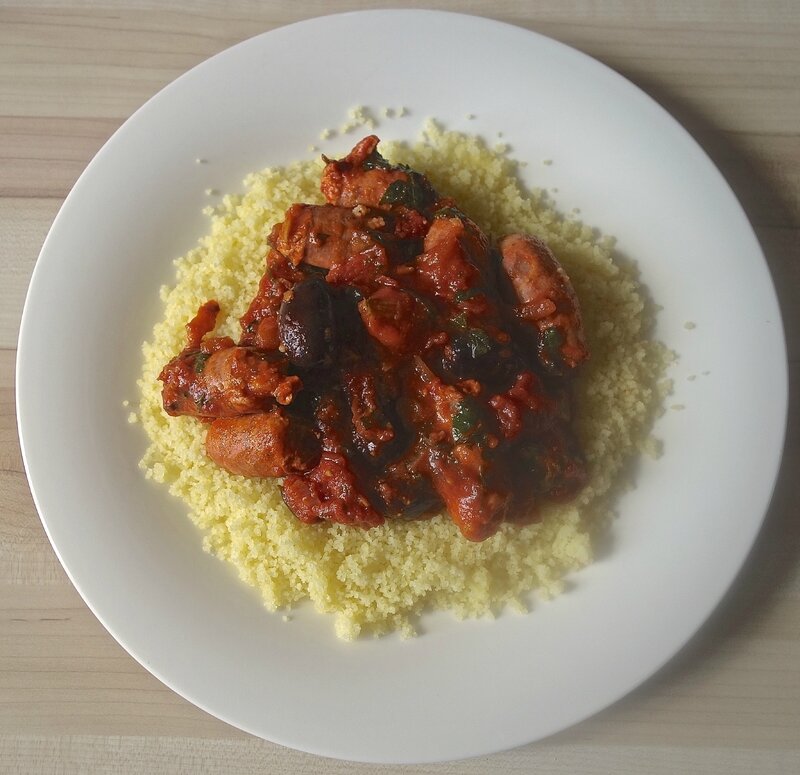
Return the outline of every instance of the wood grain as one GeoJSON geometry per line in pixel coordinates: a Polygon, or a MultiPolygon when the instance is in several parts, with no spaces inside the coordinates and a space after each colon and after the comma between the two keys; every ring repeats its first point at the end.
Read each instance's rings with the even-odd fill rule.
{"type": "Polygon", "coordinates": [[[254,772],[587,773],[790,773],[800,771],[800,487],[796,473],[800,464],[800,184],[800,6],[795,2],[688,2],[513,0],[415,3],[210,1],[178,2],[53,0],[0,6],[0,354],[0,772],[254,772]],[[783,469],[763,532],[742,574],[702,631],[671,663],[635,692],[590,720],[541,743],[471,761],[405,768],[327,761],[252,738],[206,715],[162,685],[119,648],[86,607],[60,567],[38,519],[24,475],[14,416],[14,358],[20,315],[27,283],[51,221],[80,172],[118,126],[155,92],[194,65],[234,43],[282,24],[335,11],[398,6],[462,10],[518,24],[566,42],[614,67],[660,102],[693,134],[725,175],[755,228],[776,283],[787,334],[792,399],[783,469]]]}

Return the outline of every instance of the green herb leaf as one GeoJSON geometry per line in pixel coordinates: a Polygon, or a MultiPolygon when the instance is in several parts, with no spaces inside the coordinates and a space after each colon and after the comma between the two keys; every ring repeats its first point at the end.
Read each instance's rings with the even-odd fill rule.
{"type": "Polygon", "coordinates": [[[195,404],[198,408],[203,409],[208,405],[210,399],[207,391],[202,389],[198,389],[189,392],[195,404]]]}
{"type": "Polygon", "coordinates": [[[462,329],[466,329],[467,325],[468,325],[466,312],[462,312],[451,318],[451,323],[456,327],[462,329]]]}
{"type": "Polygon", "coordinates": [[[563,343],[563,337],[560,331],[554,327],[550,327],[541,332],[541,348],[548,357],[553,361],[557,361],[560,356],[560,348],[563,343]]]}
{"type": "Polygon", "coordinates": [[[463,291],[459,291],[455,294],[454,299],[457,303],[459,303],[483,294],[485,292],[479,288],[470,288],[463,291]]]}
{"type": "Polygon", "coordinates": [[[431,202],[431,192],[423,177],[416,172],[407,172],[407,180],[395,180],[387,188],[380,201],[381,205],[399,204],[414,210],[421,211],[431,202]]]}
{"type": "Polygon", "coordinates": [[[373,150],[364,160],[362,163],[362,169],[366,170],[375,169],[391,169],[392,165],[376,150],[373,150]]]}
{"type": "Polygon", "coordinates": [[[198,352],[194,359],[193,366],[195,373],[200,374],[204,369],[207,361],[210,356],[209,353],[202,352],[198,352]]]}
{"type": "Polygon", "coordinates": [[[433,215],[434,219],[443,218],[457,218],[462,219],[466,217],[464,213],[456,207],[449,206],[438,209],[433,215]]]}
{"type": "Polygon", "coordinates": [[[452,435],[454,443],[461,443],[467,440],[478,428],[481,418],[481,411],[480,407],[476,401],[469,397],[465,397],[459,404],[452,418],[452,435]]]}
{"type": "Polygon", "coordinates": [[[487,354],[492,348],[492,341],[486,332],[481,329],[471,328],[466,334],[466,341],[471,351],[473,358],[477,358],[487,354]]]}

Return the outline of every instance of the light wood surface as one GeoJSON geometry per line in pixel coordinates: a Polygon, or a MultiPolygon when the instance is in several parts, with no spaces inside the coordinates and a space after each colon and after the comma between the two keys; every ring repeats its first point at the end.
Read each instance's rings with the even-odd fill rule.
{"type": "Polygon", "coordinates": [[[787,331],[792,393],[797,393],[800,336],[800,5],[796,2],[691,2],[512,0],[412,3],[320,2],[103,2],[57,1],[46,3],[0,3],[0,508],[0,772],[243,772],[350,773],[417,771],[435,773],[800,773],[800,485],[800,415],[793,395],[783,470],[765,527],[747,566],[721,606],[690,645],[649,682],[601,714],[546,741],[481,759],[410,768],[358,765],[321,759],[249,737],[198,710],[159,683],[122,650],[86,608],[61,569],[35,512],[22,466],[14,416],[14,360],[19,318],[29,277],[52,219],[81,170],[117,127],[151,95],[192,66],[236,42],[279,25],[325,13],[371,7],[429,6],[490,16],[543,32],[609,64],[646,90],[688,128],[723,171],[754,224],[777,285],[787,331]]]}

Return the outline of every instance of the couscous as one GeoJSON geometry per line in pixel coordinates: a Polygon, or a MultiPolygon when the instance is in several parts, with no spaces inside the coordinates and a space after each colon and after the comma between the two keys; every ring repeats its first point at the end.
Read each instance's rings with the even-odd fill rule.
{"type": "Polygon", "coordinates": [[[558,216],[543,195],[524,190],[504,149],[490,150],[477,138],[446,132],[431,123],[416,146],[389,145],[384,155],[425,172],[439,191],[453,198],[492,237],[522,231],[545,240],[568,272],[580,300],[591,355],[576,385],[578,432],[588,467],[588,484],[571,503],[545,506],[540,522],[530,525],[502,525],[496,534],[481,543],[468,543],[444,514],[427,521],[390,521],[366,531],[339,524],[302,525],[286,508],[275,481],[233,475],[215,465],[205,454],[203,427],[190,417],[167,418],[161,403],[158,371],[183,347],[186,322],[207,299],[216,299],[224,312],[218,326],[219,334],[237,336],[238,321],[259,286],[270,230],[293,202],[319,202],[320,161],[301,162],[249,176],[243,196],[229,196],[211,213],[211,231],[193,251],[178,260],[176,286],[161,290],[166,312],[145,346],[138,417],[151,442],[141,464],[147,476],[164,483],[187,504],[191,517],[204,533],[205,548],[235,565],[242,580],[258,588],[267,607],[274,611],[310,598],[319,612],[335,614],[337,635],[350,640],[362,632],[377,634],[395,629],[409,635],[419,614],[428,609],[450,609],[459,617],[486,615],[508,603],[520,608],[533,589],[548,597],[561,591],[564,575],[591,562],[593,535],[607,528],[615,495],[628,483],[621,477],[626,462],[641,451],[655,448],[649,432],[668,387],[662,376],[671,356],[649,336],[653,318],[639,289],[634,271],[612,261],[612,242],[574,220],[558,216]]]}

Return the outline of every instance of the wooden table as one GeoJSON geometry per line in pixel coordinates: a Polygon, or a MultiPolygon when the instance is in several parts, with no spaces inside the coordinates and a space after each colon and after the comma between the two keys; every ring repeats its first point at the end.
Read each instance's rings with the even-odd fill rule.
{"type": "MultiPolygon", "coordinates": [[[[402,767],[376,767],[325,760],[254,739],[203,713],[164,687],[123,651],[86,608],[61,569],[36,515],[22,467],[14,417],[14,360],[19,318],[29,277],[49,225],[79,173],[118,126],[152,94],[200,61],[245,38],[297,19],[368,6],[358,0],[275,2],[149,2],[145,0],[99,3],[55,0],[46,7],[22,3],[0,3],[0,393],[0,772],[52,772],[401,772],[402,767]]],[[[793,0],[757,3],[557,0],[474,0],[421,4],[491,16],[540,31],[592,55],[624,74],[667,108],[693,133],[727,177],[755,226],[777,285],[787,330],[792,386],[797,387],[800,321],[800,6],[793,0]]],[[[692,643],[655,677],[606,712],[543,742],[478,760],[409,768],[418,772],[659,773],[800,773],[800,476],[800,419],[796,399],[791,409],[784,467],[765,527],[747,566],[726,599],[692,643]]],[[[371,5],[415,6],[396,1],[371,5]]]]}

